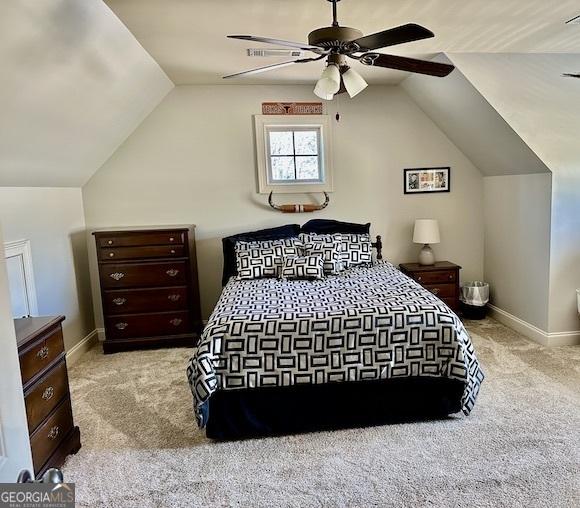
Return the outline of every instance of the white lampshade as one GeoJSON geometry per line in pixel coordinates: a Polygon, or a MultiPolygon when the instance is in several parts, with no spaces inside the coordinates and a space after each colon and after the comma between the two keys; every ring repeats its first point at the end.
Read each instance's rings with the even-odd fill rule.
{"type": "Polygon", "coordinates": [[[434,219],[416,219],[414,227],[413,242],[420,244],[434,244],[440,242],[440,237],[438,221],[434,219]]]}
{"type": "Polygon", "coordinates": [[[351,68],[348,68],[342,75],[343,82],[346,89],[350,97],[352,98],[365,89],[368,85],[367,83],[358,72],[351,68]]]}
{"type": "Polygon", "coordinates": [[[340,72],[338,68],[335,64],[329,64],[324,70],[314,89],[314,93],[319,97],[325,100],[331,100],[335,94],[340,90],[340,72]]]}
{"type": "Polygon", "coordinates": [[[320,98],[324,100],[332,100],[334,96],[334,94],[327,94],[326,91],[327,88],[323,85],[325,84],[320,84],[320,80],[319,80],[316,85],[314,89],[314,94],[320,98]]]}

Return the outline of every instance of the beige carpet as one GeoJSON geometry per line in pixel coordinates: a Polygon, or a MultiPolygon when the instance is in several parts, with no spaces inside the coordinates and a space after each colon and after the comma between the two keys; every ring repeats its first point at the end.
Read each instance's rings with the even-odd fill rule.
{"type": "Polygon", "coordinates": [[[64,465],[65,480],[76,482],[78,506],[137,507],[163,506],[318,507],[366,506],[397,507],[576,507],[580,505],[580,347],[542,348],[491,320],[467,323],[487,377],[472,415],[434,422],[406,424],[221,443],[209,442],[195,426],[185,374],[186,363],[191,351],[180,349],[125,353],[105,356],[96,350],[89,352],[70,372],[75,419],[81,429],[83,448],[64,465]]]}

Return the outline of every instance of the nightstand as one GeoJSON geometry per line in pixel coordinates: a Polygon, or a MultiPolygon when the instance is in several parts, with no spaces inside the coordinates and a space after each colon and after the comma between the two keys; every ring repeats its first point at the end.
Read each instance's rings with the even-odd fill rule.
{"type": "Polygon", "coordinates": [[[405,274],[416,281],[437,296],[455,311],[459,311],[459,296],[460,292],[459,283],[460,278],[458,273],[462,266],[446,261],[437,262],[433,265],[421,265],[417,263],[403,263],[399,265],[400,270],[405,274]]]}

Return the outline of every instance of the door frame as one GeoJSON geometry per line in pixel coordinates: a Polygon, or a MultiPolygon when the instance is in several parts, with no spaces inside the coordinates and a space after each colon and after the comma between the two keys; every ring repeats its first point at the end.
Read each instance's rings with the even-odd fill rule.
{"type": "MultiPolygon", "coordinates": [[[[11,307],[5,256],[0,256],[0,352],[0,384],[1,388],[0,393],[0,482],[10,483],[15,482],[19,473],[25,468],[33,472],[32,460],[19,362],[14,323],[11,313],[11,307]]],[[[2,239],[2,231],[0,226],[0,245],[4,245],[2,239]]]]}

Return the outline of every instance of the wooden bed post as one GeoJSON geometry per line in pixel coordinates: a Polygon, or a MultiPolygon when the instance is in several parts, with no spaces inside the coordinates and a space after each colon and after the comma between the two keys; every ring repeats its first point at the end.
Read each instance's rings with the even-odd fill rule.
{"type": "Polygon", "coordinates": [[[382,240],[380,235],[377,235],[376,240],[376,242],[372,243],[372,247],[376,248],[377,254],[377,260],[381,260],[383,259],[382,252],[382,240]]]}

